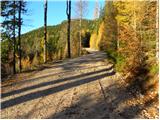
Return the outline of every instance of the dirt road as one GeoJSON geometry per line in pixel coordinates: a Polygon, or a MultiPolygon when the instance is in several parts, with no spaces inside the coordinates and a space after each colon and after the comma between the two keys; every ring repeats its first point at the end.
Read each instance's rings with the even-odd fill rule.
{"type": "Polygon", "coordinates": [[[115,73],[111,64],[107,63],[106,58],[106,53],[97,51],[92,51],[91,54],[86,55],[81,57],[68,60],[63,62],[46,65],[46,68],[41,70],[37,72],[33,72],[29,77],[22,77],[26,75],[25,74],[19,78],[17,77],[18,80],[15,82],[2,85],[1,114],[1,118],[64,118],[148,118],[142,115],[143,109],[144,106],[128,106],[127,101],[133,97],[132,95],[120,86],[123,82],[119,75],[115,73]]]}

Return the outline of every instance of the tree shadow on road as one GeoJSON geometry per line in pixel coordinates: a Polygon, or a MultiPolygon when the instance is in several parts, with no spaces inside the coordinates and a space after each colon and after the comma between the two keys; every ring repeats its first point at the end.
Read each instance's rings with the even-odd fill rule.
{"type": "MultiPolygon", "coordinates": [[[[28,91],[34,89],[42,87],[49,85],[51,85],[67,81],[74,81],[79,78],[82,78],[86,76],[97,74],[103,72],[108,71],[112,69],[112,65],[111,67],[96,71],[92,72],[86,73],[79,75],[67,77],[60,79],[55,80],[46,82],[43,82],[39,84],[34,85],[27,87],[12,91],[4,93],[3,92],[1,96],[2,98],[17,94],[21,94],[20,93],[28,91]]],[[[51,76],[53,76],[53,74],[50,74],[52,75],[40,77],[39,79],[45,78],[51,76]]],[[[32,79],[32,83],[34,80],[35,79],[32,79]]]]}
{"type": "MultiPolygon", "coordinates": [[[[135,101],[141,99],[140,96],[141,93],[137,92],[133,92],[135,91],[134,87],[136,87],[135,84],[131,84],[125,87],[124,86],[120,86],[116,84],[106,87],[104,91],[109,94],[106,98],[102,99],[101,99],[96,103],[89,106],[86,105],[91,102],[90,95],[86,95],[82,96],[76,104],[74,104],[68,108],[67,108],[60,112],[52,115],[47,118],[58,119],[132,119],[142,117],[147,118],[147,116],[140,115],[143,110],[147,110],[158,102],[158,95],[156,95],[153,97],[148,99],[144,96],[145,101],[142,103],[135,101]],[[133,103],[129,104],[129,101],[133,103]],[[88,107],[83,107],[83,106],[87,106],[88,107]],[[132,90],[130,89],[131,87],[132,89],[132,90]],[[86,103],[85,101],[86,99],[86,103]]],[[[157,109],[156,114],[158,114],[158,110],[157,109]]],[[[157,116],[152,116],[153,118],[157,116]]]]}
{"type": "Polygon", "coordinates": [[[105,77],[114,75],[116,73],[113,71],[109,72],[107,72],[113,68],[111,67],[109,68],[101,69],[101,70],[84,74],[70,77],[61,79],[58,79],[53,81],[41,83],[37,85],[24,88],[18,90],[12,91],[8,93],[2,94],[2,98],[8,96],[21,93],[25,91],[46,86],[49,86],[60,82],[69,81],[69,83],[61,84],[57,86],[53,87],[50,87],[44,90],[38,90],[38,91],[27,94],[14,98],[1,102],[1,109],[4,109],[12,106],[17,105],[21,103],[36,99],[41,97],[56,93],[64,90],[68,89],[84,84],[95,81],[101,79],[105,77]],[[100,75],[97,75],[97,73],[100,73],[100,75]]]}
{"type": "MultiPolygon", "coordinates": [[[[17,75],[13,76],[12,75],[13,79],[11,79],[11,81],[4,80],[7,82],[5,83],[2,82],[2,88],[7,87],[13,86],[19,84],[24,84],[30,82],[31,82],[44,78],[49,77],[51,76],[65,73],[70,72],[76,69],[77,67],[80,70],[90,69],[94,67],[84,67],[84,65],[89,63],[92,64],[90,63],[95,63],[104,59],[105,57],[106,59],[105,53],[97,54],[98,53],[93,53],[88,55],[87,55],[79,57],[80,58],[71,59],[64,61],[66,62],[62,61],[61,61],[56,64],[51,63],[47,65],[43,65],[36,69],[37,70],[32,70],[21,73],[24,74],[22,73],[30,73],[29,75],[25,75],[25,74],[23,75],[23,79],[22,80],[18,80],[17,82],[16,77],[17,76],[17,77],[22,74],[17,74],[17,75]],[[28,78],[31,76],[32,76],[41,71],[45,70],[48,69],[53,69],[52,73],[47,74],[42,76],[33,78],[28,78]],[[55,73],[57,68],[61,68],[65,71],[63,72],[55,73]]],[[[93,66],[96,67],[101,67],[100,65],[98,66],[93,66]]]]}

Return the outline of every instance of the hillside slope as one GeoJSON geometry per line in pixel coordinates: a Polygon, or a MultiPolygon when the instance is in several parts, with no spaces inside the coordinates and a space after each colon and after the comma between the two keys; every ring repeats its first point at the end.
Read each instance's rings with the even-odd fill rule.
{"type": "MultiPolygon", "coordinates": [[[[21,39],[22,57],[22,65],[23,71],[31,69],[33,69],[38,65],[43,63],[43,46],[44,28],[42,27],[37,29],[36,29],[22,35],[21,39]]],[[[58,60],[65,59],[67,55],[67,21],[63,21],[62,23],[54,26],[48,26],[47,29],[47,48],[48,56],[47,54],[48,61],[54,61],[58,60]]],[[[12,73],[12,58],[13,58],[11,49],[13,49],[9,47],[8,39],[1,42],[2,49],[1,47],[2,55],[2,77],[8,75],[6,74],[12,73]]],[[[75,19],[71,21],[71,53],[72,57],[76,57],[78,55],[79,43],[79,19],[75,19]]],[[[82,22],[82,42],[92,30],[94,26],[93,25],[93,21],[91,20],[87,20],[83,19],[82,22]]],[[[18,51],[16,51],[16,61],[18,61],[18,51]]],[[[16,62],[17,66],[17,70],[18,68],[18,62],[16,62]]]]}

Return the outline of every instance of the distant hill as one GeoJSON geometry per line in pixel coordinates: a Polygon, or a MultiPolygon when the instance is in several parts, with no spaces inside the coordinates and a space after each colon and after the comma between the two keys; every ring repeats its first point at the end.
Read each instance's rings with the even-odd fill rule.
{"type": "MultiPolygon", "coordinates": [[[[43,33],[44,27],[41,27],[39,28],[26,33],[21,36],[22,56],[22,66],[24,70],[27,69],[29,69],[36,65],[43,63],[43,43],[44,31],[43,33]]],[[[50,61],[62,59],[66,58],[67,54],[67,21],[65,20],[60,24],[52,26],[48,26],[47,29],[47,41],[48,61],[50,61]]],[[[79,41],[79,20],[77,19],[73,19],[75,20],[71,20],[71,51],[72,57],[76,57],[78,55],[79,41]]],[[[87,32],[92,32],[93,28],[94,28],[93,21],[91,20],[82,19],[82,39],[84,39],[87,32]]],[[[2,45],[2,64],[7,64],[9,63],[8,55],[8,41],[6,40],[1,43],[2,45]]],[[[18,54],[16,54],[17,60],[18,62],[18,54]]]]}

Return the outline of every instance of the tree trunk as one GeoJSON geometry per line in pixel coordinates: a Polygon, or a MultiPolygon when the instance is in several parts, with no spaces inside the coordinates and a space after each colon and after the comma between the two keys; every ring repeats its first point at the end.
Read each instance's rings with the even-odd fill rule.
{"type": "Polygon", "coordinates": [[[13,2],[14,9],[13,7],[14,11],[13,18],[14,23],[13,21],[13,74],[17,73],[16,72],[16,63],[15,56],[16,58],[15,54],[16,48],[15,46],[16,44],[15,31],[15,27],[16,21],[15,23],[16,19],[15,13],[16,14],[15,8],[16,10],[15,5],[15,0],[13,2]]]}
{"type": "Polygon", "coordinates": [[[82,34],[81,30],[82,22],[82,18],[80,18],[80,31],[79,38],[80,36],[79,41],[79,57],[81,54],[81,41],[82,37],[81,39],[82,34]]]}
{"type": "Polygon", "coordinates": [[[71,54],[70,45],[70,28],[71,14],[71,1],[69,0],[67,0],[67,7],[66,12],[68,20],[68,26],[67,31],[67,35],[68,49],[68,58],[71,58],[71,54]]]}
{"type": "Polygon", "coordinates": [[[82,37],[81,39],[82,33],[81,31],[82,27],[82,0],[80,0],[80,29],[79,33],[80,31],[79,38],[80,36],[79,41],[79,57],[81,54],[81,43],[82,37]]]}
{"type": "Polygon", "coordinates": [[[19,12],[18,16],[19,14],[18,19],[19,28],[18,33],[18,44],[19,58],[19,71],[21,72],[22,67],[21,64],[21,11],[22,1],[19,1],[19,12]]]}
{"type": "Polygon", "coordinates": [[[47,47],[46,43],[47,45],[47,0],[45,0],[44,11],[44,64],[47,60],[47,48],[45,47],[47,47]]]}

